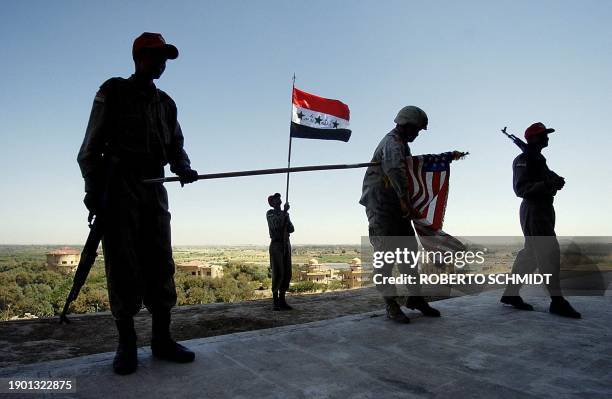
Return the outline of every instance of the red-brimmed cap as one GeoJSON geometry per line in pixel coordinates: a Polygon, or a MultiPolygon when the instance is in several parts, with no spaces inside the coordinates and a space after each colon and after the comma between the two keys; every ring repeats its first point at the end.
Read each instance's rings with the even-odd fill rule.
{"type": "Polygon", "coordinates": [[[179,53],[177,48],[173,45],[167,44],[162,35],[159,33],[144,32],[138,37],[134,40],[132,52],[133,58],[137,58],[136,57],[138,53],[145,49],[160,50],[164,53],[167,59],[176,59],[179,53]]]}
{"type": "Polygon", "coordinates": [[[555,131],[556,130],[551,128],[547,128],[544,124],[540,122],[536,122],[527,128],[524,135],[525,139],[528,139],[535,136],[543,134],[547,134],[551,133],[555,131]]]}
{"type": "Polygon", "coordinates": [[[273,206],[272,201],[275,199],[280,199],[281,195],[280,193],[276,193],[274,194],[269,196],[268,198],[268,202],[270,206],[273,206]]]}

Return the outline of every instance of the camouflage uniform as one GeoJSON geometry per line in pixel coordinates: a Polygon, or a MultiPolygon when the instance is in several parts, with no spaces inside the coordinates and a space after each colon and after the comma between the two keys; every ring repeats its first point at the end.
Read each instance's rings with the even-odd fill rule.
{"type": "MultiPolygon", "coordinates": [[[[362,188],[362,195],[359,202],[366,207],[366,213],[369,224],[369,237],[375,251],[393,251],[397,248],[406,248],[410,251],[418,251],[418,245],[413,227],[409,218],[403,217],[399,198],[407,198],[408,188],[406,159],[411,155],[409,146],[402,139],[397,131],[393,129],[383,138],[377,147],[372,158],[371,162],[380,162],[381,166],[371,166],[366,171],[362,188]]],[[[397,294],[395,286],[378,284],[377,287],[387,301],[394,298],[397,294]]],[[[398,264],[400,273],[414,275],[418,278],[418,268],[412,268],[407,264],[398,264]]],[[[375,269],[375,275],[391,276],[394,264],[385,264],[381,269],[375,269]]],[[[411,295],[420,295],[420,287],[417,285],[411,285],[411,295]]]]}
{"type": "Polygon", "coordinates": [[[267,211],[266,216],[268,224],[271,241],[269,249],[272,280],[272,292],[286,292],[289,287],[292,275],[291,256],[291,247],[289,239],[289,234],[294,232],[294,227],[290,220],[288,213],[280,210],[271,209],[267,211]],[[285,230],[285,223],[286,225],[286,233],[285,230]]]}
{"type": "Polygon", "coordinates": [[[102,85],[95,98],[84,140],[78,155],[78,162],[85,181],[85,191],[96,193],[105,193],[102,209],[105,230],[103,245],[110,304],[113,315],[117,320],[130,318],[140,310],[143,302],[150,312],[167,313],[176,303],[176,292],[173,278],[175,267],[172,254],[167,192],[162,184],[143,184],[142,179],[164,177],[164,165],[170,164],[172,172],[179,174],[190,167],[190,161],[183,148],[184,139],[178,122],[176,105],[168,95],[153,85],[145,86],[138,84],[133,76],[127,79],[113,77],[102,85]]]}
{"type": "MultiPolygon", "coordinates": [[[[552,297],[561,295],[559,278],[560,266],[560,250],[554,229],[555,225],[555,213],[553,205],[553,198],[557,191],[553,180],[559,177],[547,167],[546,159],[540,152],[528,150],[516,158],[513,163],[513,185],[515,194],[523,199],[520,208],[520,221],[525,240],[524,248],[518,253],[512,269],[512,274],[522,274],[533,273],[538,266],[541,273],[552,273],[548,289],[552,297]]],[[[521,285],[508,286],[507,295],[517,295],[521,285]]]]}

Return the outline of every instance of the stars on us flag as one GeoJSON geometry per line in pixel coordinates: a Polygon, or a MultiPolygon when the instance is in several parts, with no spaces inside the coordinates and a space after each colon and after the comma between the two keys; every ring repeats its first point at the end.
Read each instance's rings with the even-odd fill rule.
{"type": "Polygon", "coordinates": [[[429,156],[423,156],[424,162],[423,168],[427,171],[433,172],[436,171],[443,171],[449,169],[449,157],[446,153],[444,154],[429,156]]]}

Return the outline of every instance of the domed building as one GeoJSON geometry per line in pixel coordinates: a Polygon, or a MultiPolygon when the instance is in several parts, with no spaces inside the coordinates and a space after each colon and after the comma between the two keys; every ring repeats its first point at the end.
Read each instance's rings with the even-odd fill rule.
{"type": "Polygon", "coordinates": [[[324,264],[319,264],[318,260],[314,258],[309,260],[307,270],[300,271],[299,281],[307,281],[326,284],[334,280],[341,280],[341,276],[339,271],[324,264]]]}
{"type": "Polygon", "coordinates": [[[372,271],[362,267],[361,259],[357,258],[353,258],[350,263],[350,269],[343,272],[343,279],[346,285],[350,288],[356,288],[364,286],[372,283],[372,271]]]}
{"type": "Polygon", "coordinates": [[[47,269],[65,274],[71,273],[75,271],[80,260],[80,252],[73,248],[67,247],[57,248],[46,253],[47,262],[46,263],[47,269]]]}

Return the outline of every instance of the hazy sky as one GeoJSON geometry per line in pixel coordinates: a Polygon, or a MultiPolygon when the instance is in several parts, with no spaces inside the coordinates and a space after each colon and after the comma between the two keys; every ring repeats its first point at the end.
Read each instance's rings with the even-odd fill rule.
{"type": "MultiPolygon", "coordinates": [[[[174,2],[4,1],[0,8],[0,35],[4,54],[0,63],[0,170],[0,243],[81,243],[87,235],[86,210],[82,204],[83,184],[76,161],[96,89],[109,77],[132,74],[131,43],[143,31],[160,32],[181,51],[178,60],[170,61],[158,85],[175,99],[193,167],[201,173],[285,166],[290,118],[291,76],[297,74],[296,87],[322,96],[341,99],[350,106],[353,135],[349,143],[296,139],[293,143],[293,165],[367,162],[381,137],[393,127],[392,120],[402,105],[420,105],[429,114],[429,129],[411,146],[414,154],[460,150],[471,151],[468,159],[453,164],[445,228],[451,235],[520,235],[518,216],[519,199],[513,195],[511,163],[519,150],[498,131],[504,125],[517,134],[537,120],[558,129],[545,152],[551,168],[567,178],[567,185],[556,197],[558,235],[611,235],[612,77],[612,1],[308,1],[178,1],[174,2]]],[[[182,189],[178,184],[167,184],[170,198],[174,244],[262,244],[267,242],[266,197],[276,191],[284,193],[284,175],[197,182],[182,189]]],[[[356,243],[368,232],[364,209],[358,203],[364,170],[299,173],[291,176],[291,213],[295,228],[293,243],[356,243]]]]}

